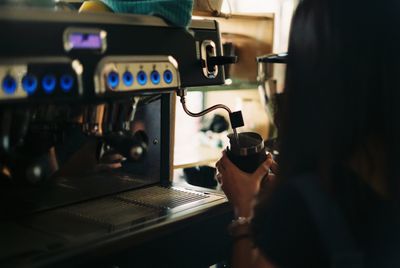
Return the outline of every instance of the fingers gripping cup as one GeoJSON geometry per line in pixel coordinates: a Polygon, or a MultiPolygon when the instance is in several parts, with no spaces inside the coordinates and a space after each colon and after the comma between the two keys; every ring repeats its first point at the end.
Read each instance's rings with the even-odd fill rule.
{"type": "Polygon", "coordinates": [[[243,132],[238,134],[238,139],[235,139],[234,134],[229,134],[228,137],[231,145],[227,149],[227,155],[232,162],[241,170],[248,173],[252,173],[265,161],[267,157],[263,139],[260,135],[254,132],[243,132]]]}

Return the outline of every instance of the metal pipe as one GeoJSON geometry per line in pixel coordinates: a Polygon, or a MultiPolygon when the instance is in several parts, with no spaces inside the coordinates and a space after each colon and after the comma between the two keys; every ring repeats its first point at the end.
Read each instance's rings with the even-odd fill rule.
{"type": "MultiPolygon", "coordinates": [[[[186,105],[186,100],[185,98],[187,91],[186,89],[178,89],[176,94],[180,97],[180,101],[182,105],[182,107],[186,114],[187,114],[192,117],[200,117],[205,115],[208,113],[217,109],[223,109],[227,111],[230,115],[232,113],[231,109],[225,105],[221,104],[218,104],[208,108],[200,112],[196,113],[189,111],[186,105]]],[[[232,128],[235,141],[239,146],[239,139],[238,134],[236,128],[232,128]]]]}

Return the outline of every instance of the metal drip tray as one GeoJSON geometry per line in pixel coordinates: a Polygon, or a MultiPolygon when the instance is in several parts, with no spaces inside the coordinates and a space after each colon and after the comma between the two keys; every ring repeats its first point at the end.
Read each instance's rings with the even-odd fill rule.
{"type": "Polygon", "coordinates": [[[62,211],[67,214],[91,221],[98,224],[106,226],[109,231],[113,231],[119,227],[125,227],[133,224],[139,220],[143,220],[147,217],[154,216],[158,212],[151,208],[146,207],[129,203],[119,200],[111,198],[105,198],[103,199],[97,200],[90,203],[86,203],[67,208],[62,211]]]}
{"type": "Polygon", "coordinates": [[[146,188],[132,190],[121,193],[40,212],[16,219],[12,226],[19,228],[6,228],[10,233],[3,231],[3,235],[10,246],[7,250],[0,253],[0,266],[14,267],[14,261],[24,260],[29,262],[39,256],[44,256],[54,250],[61,252],[72,247],[86,246],[94,244],[100,241],[113,241],[120,236],[124,236],[131,232],[133,236],[148,229],[154,224],[154,228],[158,228],[161,223],[165,225],[190,217],[202,210],[227,201],[223,195],[208,193],[202,193],[190,190],[172,187],[151,186],[146,188]],[[28,239],[29,243],[25,243],[23,239],[28,239]]]}
{"type": "Polygon", "coordinates": [[[53,233],[69,239],[82,239],[127,229],[161,217],[166,215],[171,209],[190,206],[193,207],[197,205],[199,200],[212,199],[209,195],[171,188],[167,188],[158,186],[151,187],[134,190],[111,196],[68,206],[57,209],[35,214],[27,219],[23,221],[24,224],[48,233],[53,233]]]}
{"type": "Polygon", "coordinates": [[[117,195],[117,198],[130,202],[141,204],[146,206],[158,208],[163,209],[171,209],[194,202],[202,200],[210,197],[209,195],[171,188],[167,188],[158,186],[153,186],[155,187],[151,187],[128,192],[117,195]]]}
{"type": "Polygon", "coordinates": [[[149,218],[153,218],[159,215],[160,211],[156,209],[143,206],[136,204],[129,203],[110,197],[70,206],[52,211],[37,214],[30,218],[28,222],[33,227],[47,232],[59,234],[64,237],[72,239],[76,238],[80,239],[84,237],[89,237],[103,233],[104,234],[127,228],[131,226],[144,221],[149,218]]]}

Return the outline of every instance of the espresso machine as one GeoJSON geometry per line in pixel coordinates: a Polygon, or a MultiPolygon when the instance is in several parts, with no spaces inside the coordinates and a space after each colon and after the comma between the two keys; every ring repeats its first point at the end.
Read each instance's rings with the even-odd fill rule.
{"type": "Polygon", "coordinates": [[[174,113],[176,92],[183,96],[187,87],[224,84],[224,74],[222,65],[236,60],[222,55],[219,29],[217,23],[211,20],[193,21],[188,30],[171,26],[161,19],[153,16],[82,13],[60,11],[12,9],[1,8],[0,15],[0,168],[0,267],[77,267],[95,265],[99,267],[121,267],[138,263],[143,267],[160,257],[172,260],[170,248],[173,242],[186,244],[178,251],[184,255],[190,235],[194,233],[193,244],[199,243],[213,231],[214,238],[222,234],[226,221],[218,222],[211,215],[223,215],[230,219],[230,210],[224,195],[197,187],[181,188],[172,184],[172,155],[174,135],[174,113]],[[149,240],[160,241],[162,233],[167,241],[150,244],[149,240]],[[190,230],[181,226],[199,226],[204,229],[190,230]]]}

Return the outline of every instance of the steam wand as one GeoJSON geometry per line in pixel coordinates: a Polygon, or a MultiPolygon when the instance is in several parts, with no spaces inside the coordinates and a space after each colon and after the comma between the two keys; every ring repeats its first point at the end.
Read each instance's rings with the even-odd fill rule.
{"type": "Polygon", "coordinates": [[[238,134],[236,128],[244,126],[244,123],[241,111],[232,112],[230,108],[225,105],[221,104],[218,104],[208,108],[198,113],[194,113],[189,111],[186,105],[186,101],[185,97],[187,93],[187,89],[183,88],[179,88],[177,91],[177,95],[180,97],[180,101],[182,105],[183,110],[190,116],[193,117],[199,117],[203,116],[208,113],[217,109],[222,109],[226,110],[229,114],[229,118],[230,122],[233,132],[235,141],[238,146],[239,144],[239,139],[238,134]]]}

